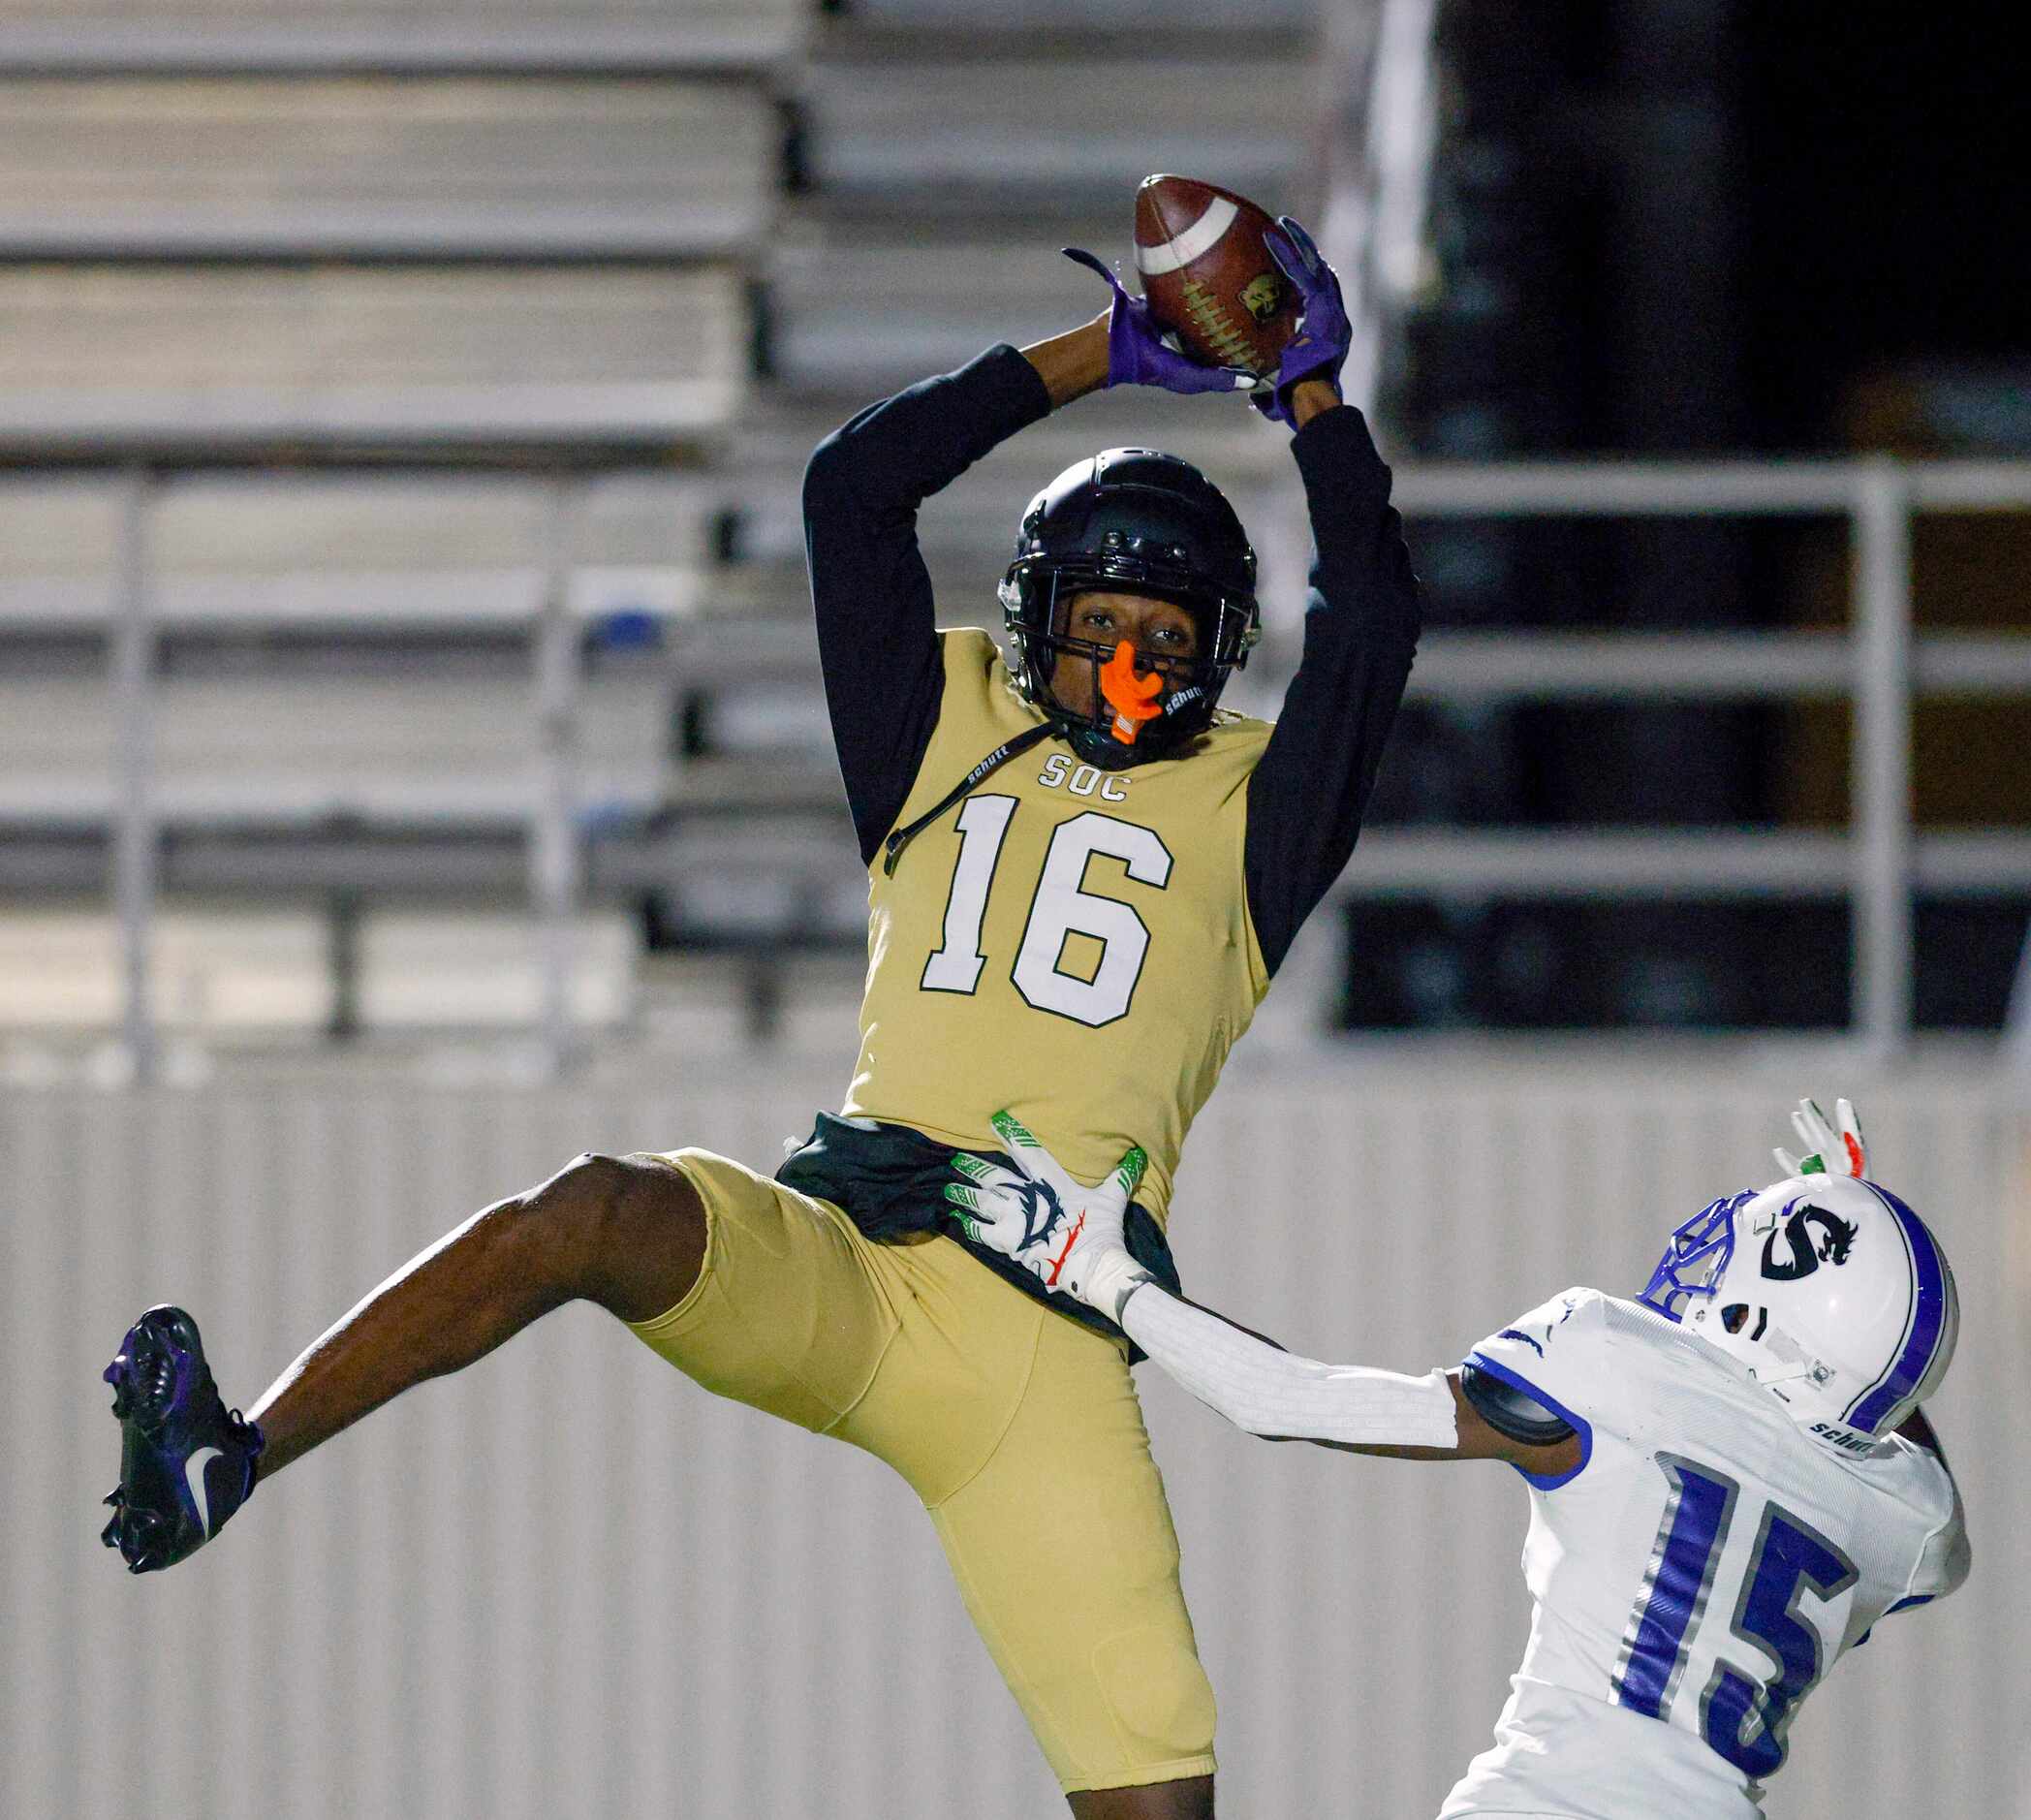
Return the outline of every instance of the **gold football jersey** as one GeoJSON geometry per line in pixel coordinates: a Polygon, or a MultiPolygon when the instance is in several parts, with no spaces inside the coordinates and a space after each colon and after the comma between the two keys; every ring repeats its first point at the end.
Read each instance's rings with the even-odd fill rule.
{"type": "MultiPolygon", "coordinates": [[[[844,1113],[907,1125],[954,1146],[998,1149],[989,1115],[1006,1106],[1034,1131],[1077,1178],[1096,1183],[1135,1143],[1151,1158],[1138,1200],[1165,1219],[1182,1139],[1269,983],[1245,901],[1243,845],[1248,779],[1271,734],[1268,722],[1224,713],[1184,756],[1105,772],[1050,739],[1012,759],[913,840],[888,877],[879,853],[871,865],[869,968],[860,1020],[861,1049],[844,1113]]],[[[945,683],[939,721],[896,826],[926,812],[991,749],[1043,718],[1018,693],[991,637],[977,629],[941,633],[945,683]]]]}

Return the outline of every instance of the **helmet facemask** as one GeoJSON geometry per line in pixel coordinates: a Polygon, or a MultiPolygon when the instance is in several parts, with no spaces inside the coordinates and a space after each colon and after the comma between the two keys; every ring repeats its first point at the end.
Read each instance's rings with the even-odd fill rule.
{"type": "Polygon", "coordinates": [[[1254,594],[1255,558],[1233,510],[1212,485],[1187,463],[1148,451],[1107,451],[1062,474],[1031,502],[999,593],[1015,650],[1016,681],[1024,696],[1061,726],[1081,757],[1111,770],[1175,752],[1211,723],[1220,693],[1260,635],[1254,594]],[[1172,602],[1189,612],[1198,634],[1198,650],[1190,659],[1139,652],[1136,669],[1162,673],[1170,683],[1153,717],[1136,716],[1121,738],[1100,676],[1116,648],[1071,637],[1066,629],[1075,597],[1095,591],[1134,594],[1172,602]],[[1093,665],[1092,710],[1070,707],[1058,698],[1052,685],[1061,656],[1093,665]]]}
{"type": "Polygon", "coordinates": [[[1187,593],[1100,575],[1086,575],[1068,565],[1011,577],[1001,584],[1006,623],[1016,651],[1018,684],[1026,698],[1063,727],[1080,753],[1105,769],[1120,769],[1154,756],[1173,752],[1211,723],[1218,699],[1232,672],[1243,666],[1256,633],[1252,613],[1228,601],[1196,599],[1187,593]],[[1132,739],[1117,735],[1118,715],[1104,685],[1104,673],[1116,659],[1117,643],[1082,640],[1066,630],[1077,597],[1094,591],[1136,594],[1171,602],[1189,612],[1197,633],[1198,651],[1189,656],[1136,650],[1135,669],[1161,676],[1167,687],[1154,703],[1158,713],[1133,727],[1132,739]],[[1076,707],[1061,700],[1054,686],[1062,658],[1091,667],[1090,708],[1076,707]],[[1025,587],[1038,590],[1035,600],[1024,598],[1025,587]]]}
{"type": "Polygon", "coordinates": [[[1675,1322],[1682,1322],[1694,1300],[1710,1298],[1733,1258],[1735,1240],[1734,1214],[1753,1196],[1750,1190],[1716,1200],[1672,1231],[1662,1258],[1637,1300],[1675,1322]]]}

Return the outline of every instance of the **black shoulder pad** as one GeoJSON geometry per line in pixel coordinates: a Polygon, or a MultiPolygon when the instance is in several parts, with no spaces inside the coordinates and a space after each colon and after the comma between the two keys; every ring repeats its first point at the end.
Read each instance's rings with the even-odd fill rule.
{"type": "Polygon", "coordinates": [[[1468,1362],[1460,1367],[1461,1391],[1490,1427],[1510,1439],[1531,1445],[1551,1445],[1573,1435],[1573,1428],[1527,1393],[1516,1388],[1494,1373],[1468,1362]]]}

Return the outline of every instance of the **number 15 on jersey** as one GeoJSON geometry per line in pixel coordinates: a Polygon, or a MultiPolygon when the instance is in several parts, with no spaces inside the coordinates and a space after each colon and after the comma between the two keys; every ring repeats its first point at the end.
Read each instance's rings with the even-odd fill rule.
{"type": "Polygon", "coordinates": [[[1783,1764],[1791,1712],[1824,1675],[1832,1635],[1822,1635],[1827,1605],[1858,1581],[1857,1568],[1844,1553],[1804,1520],[1771,1502],[1763,1503],[1756,1538],[1737,1585],[1716,1588],[1716,1569],[1738,1516],[1739,1487],[1728,1474],[1674,1455],[1659,1454],[1656,1459],[1672,1488],[1646,1580],[1627,1632],[1613,1691],[1619,1704],[1653,1717],[1665,1718],[1676,1698],[1694,1642],[1717,1589],[1731,1612],[1728,1634],[1700,1696],[1699,1730],[1711,1748],[1753,1778],[1768,1777],[1783,1764]],[[1721,1651],[1750,1657],[1747,1669],[1721,1651]],[[1764,1656],[1777,1666],[1774,1675],[1761,1668],[1764,1656]]]}

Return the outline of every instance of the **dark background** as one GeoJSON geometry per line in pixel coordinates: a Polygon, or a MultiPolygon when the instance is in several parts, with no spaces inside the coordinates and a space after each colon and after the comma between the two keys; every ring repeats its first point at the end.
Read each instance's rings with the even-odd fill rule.
{"type": "MultiPolygon", "coordinates": [[[[2031,449],[2031,344],[2021,288],[2024,94],[2031,27],[1886,8],[1607,0],[1559,7],[1456,0],[1440,8],[1443,112],[1429,216],[1436,280],[1412,316],[1386,409],[1402,445],[1424,456],[1480,459],[1594,454],[2020,455],[2031,449]]],[[[1811,1026],[1847,1020],[1849,928],[1845,903],[1607,904],[1470,900],[1356,907],[1345,1017],[1351,1026],[1811,1026]]],[[[1453,826],[1842,827],[1848,818],[1846,707],[1843,706],[1407,708],[1371,819],[1453,826]]],[[[1410,526],[1435,627],[1837,628],[1848,612],[1846,527],[1836,520],[1477,522],[1448,519],[1410,526]]],[[[2031,714],[1925,701],[1915,719],[1920,825],[2022,822],[2031,794],[2031,714]]],[[[2031,526],[2006,514],[1922,518],[1915,532],[1914,583],[1921,626],[2022,627],[2031,591],[2031,526]]],[[[2000,1025],[2031,905],[1992,901],[1920,904],[1917,1015],[1922,1028],[2000,1025]]]]}

